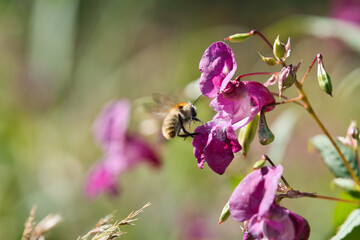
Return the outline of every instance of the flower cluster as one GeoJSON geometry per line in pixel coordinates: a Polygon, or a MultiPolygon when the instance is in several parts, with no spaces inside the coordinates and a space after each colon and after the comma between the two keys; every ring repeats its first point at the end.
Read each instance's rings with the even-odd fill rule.
{"type": "Polygon", "coordinates": [[[199,168],[203,168],[204,163],[207,162],[208,166],[215,172],[222,175],[231,162],[234,157],[234,153],[238,152],[242,148],[238,141],[235,131],[246,125],[265,107],[265,111],[271,111],[275,106],[266,106],[276,102],[274,98],[267,88],[259,82],[232,80],[236,70],[237,66],[233,52],[229,46],[222,42],[215,42],[205,51],[199,65],[199,69],[201,73],[200,82],[200,89],[203,95],[213,99],[210,104],[217,113],[211,121],[195,129],[196,134],[193,140],[194,154],[197,160],[199,168]]]}
{"type": "Polygon", "coordinates": [[[117,176],[142,161],[146,161],[155,166],[160,166],[160,161],[156,154],[150,145],[135,134],[131,134],[127,131],[128,123],[130,116],[130,103],[124,99],[114,102],[108,103],[101,112],[95,121],[93,130],[95,138],[102,147],[104,152],[104,158],[93,166],[86,183],[85,190],[86,195],[90,197],[94,197],[104,191],[111,194],[117,194],[117,176]]]}
{"type": "Polygon", "coordinates": [[[244,239],[266,239],[289,240],[305,240],[309,238],[310,228],[306,220],[302,217],[275,203],[276,193],[283,170],[282,166],[278,165],[277,167],[266,167],[256,170],[249,174],[242,180],[234,191],[229,201],[230,212],[232,217],[239,222],[246,222],[247,227],[247,231],[244,235],[244,239]]]}

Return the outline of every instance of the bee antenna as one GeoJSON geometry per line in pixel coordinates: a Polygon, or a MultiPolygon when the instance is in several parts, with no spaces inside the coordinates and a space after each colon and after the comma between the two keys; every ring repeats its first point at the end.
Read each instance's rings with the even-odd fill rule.
{"type": "Polygon", "coordinates": [[[202,93],[193,103],[192,105],[196,105],[195,104],[201,97],[202,96],[204,95],[202,93]]]}

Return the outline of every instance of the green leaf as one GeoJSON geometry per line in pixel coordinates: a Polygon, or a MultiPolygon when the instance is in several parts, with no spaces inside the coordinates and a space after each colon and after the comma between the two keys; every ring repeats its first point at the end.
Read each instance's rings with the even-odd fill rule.
{"type": "Polygon", "coordinates": [[[336,185],[342,188],[346,191],[351,195],[357,198],[360,198],[360,189],[358,185],[356,184],[354,180],[346,178],[337,178],[332,181],[336,184],[336,185]]]}
{"type": "MultiPolygon", "coordinates": [[[[331,143],[329,139],[324,135],[317,135],[310,140],[311,142],[321,155],[321,156],[325,163],[335,175],[338,178],[351,178],[351,176],[342,160],[334,147],[331,143]]],[[[339,140],[335,140],[336,144],[344,155],[350,166],[354,171],[354,172],[359,178],[359,170],[355,155],[352,148],[343,144],[339,140]]]]}
{"type": "Polygon", "coordinates": [[[339,230],[335,236],[330,239],[332,240],[339,240],[343,239],[353,231],[356,226],[357,228],[360,224],[360,209],[355,209],[355,210],[351,212],[351,214],[347,217],[346,221],[342,224],[339,230]]]}
{"type": "MultiPolygon", "coordinates": [[[[334,216],[333,214],[334,220],[334,226],[337,228],[344,223],[350,213],[354,210],[358,208],[358,206],[357,205],[351,204],[344,202],[337,202],[334,209],[334,216]]],[[[352,201],[358,201],[359,199],[352,196],[349,193],[345,192],[341,192],[337,197],[341,199],[352,201]]]]}

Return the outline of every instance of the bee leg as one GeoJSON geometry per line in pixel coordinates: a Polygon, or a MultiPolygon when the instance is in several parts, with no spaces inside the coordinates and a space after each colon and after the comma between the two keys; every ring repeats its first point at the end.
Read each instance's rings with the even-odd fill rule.
{"type": "Polygon", "coordinates": [[[196,135],[200,133],[188,133],[186,134],[178,134],[177,136],[185,138],[184,139],[184,141],[187,137],[191,136],[190,137],[194,138],[195,134],[196,135]]]}
{"type": "Polygon", "coordinates": [[[192,117],[193,122],[194,121],[197,121],[203,124],[203,122],[199,119],[196,117],[192,117]]]}
{"type": "Polygon", "coordinates": [[[181,128],[180,127],[177,133],[177,136],[185,138],[183,139],[185,140],[188,136],[189,138],[189,136],[193,138],[195,134],[196,135],[199,133],[191,133],[187,131],[184,127],[183,120],[180,114],[178,114],[178,117],[181,128]],[[180,134],[180,130],[183,130],[184,134],[180,134]]]}

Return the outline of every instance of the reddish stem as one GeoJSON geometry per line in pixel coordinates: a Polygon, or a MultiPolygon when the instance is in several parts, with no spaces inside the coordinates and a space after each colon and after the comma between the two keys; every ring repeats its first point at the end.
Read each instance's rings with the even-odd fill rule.
{"type": "Polygon", "coordinates": [[[273,46],[272,45],[262,33],[256,30],[252,30],[250,33],[254,35],[258,35],[268,44],[271,49],[273,49],[273,46]]]}
{"type": "MultiPolygon", "coordinates": [[[[268,156],[264,154],[262,157],[267,161],[274,167],[276,167],[276,166],[268,156]]],[[[288,189],[292,189],[291,188],[289,184],[283,176],[282,174],[281,178],[285,185],[288,189]]]]}
{"type": "Polygon", "coordinates": [[[307,70],[300,82],[300,86],[303,85],[304,82],[312,68],[318,58],[319,55],[321,56],[321,54],[316,54],[318,55],[315,57],[310,65],[307,70]]]}
{"type": "Polygon", "coordinates": [[[253,73],[249,73],[238,76],[235,80],[236,81],[240,81],[241,78],[250,76],[263,75],[269,75],[277,73],[275,72],[257,72],[253,73]]]}

